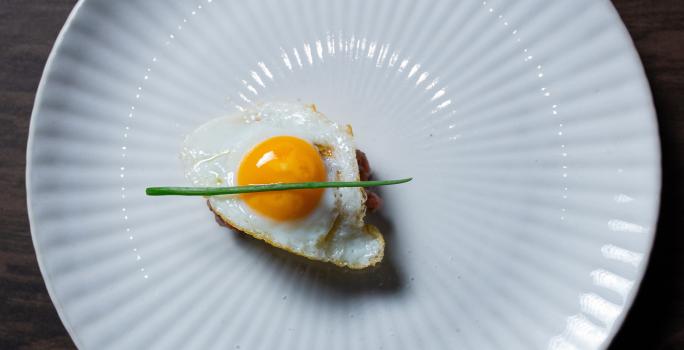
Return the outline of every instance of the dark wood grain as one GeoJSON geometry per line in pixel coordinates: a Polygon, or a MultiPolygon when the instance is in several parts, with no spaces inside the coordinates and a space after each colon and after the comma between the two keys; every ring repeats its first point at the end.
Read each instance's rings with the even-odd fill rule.
{"type": "Polygon", "coordinates": [[[61,323],[46,291],[34,254],[26,211],[24,176],[26,140],[33,101],[43,67],[55,39],[75,1],[71,0],[44,0],[40,1],[0,0],[0,124],[2,128],[0,139],[0,203],[1,212],[0,229],[0,349],[52,349],[75,348],[61,323]]]}
{"type": "MultiPolygon", "coordinates": [[[[34,255],[25,208],[24,172],[26,139],[33,99],[45,61],[59,30],[75,2],[70,0],[0,0],[0,124],[3,129],[0,139],[0,206],[2,214],[0,220],[0,349],[58,349],[74,347],[58,318],[45,289],[34,255]]],[[[655,246],[645,279],[635,304],[610,349],[684,349],[684,213],[684,0],[613,0],[634,39],[643,61],[651,84],[658,113],[663,146],[664,176],[663,201],[655,246]]]]}

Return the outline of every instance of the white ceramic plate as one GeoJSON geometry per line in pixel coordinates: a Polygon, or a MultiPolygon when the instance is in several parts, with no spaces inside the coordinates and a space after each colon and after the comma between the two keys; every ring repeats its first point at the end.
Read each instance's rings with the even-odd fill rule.
{"type": "Polygon", "coordinates": [[[604,349],[621,323],[643,275],[654,233],[660,190],[659,147],[654,110],[643,70],[627,33],[610,3],[602,0],[322,1],[308,0],[210,1],[127,1],[83,0],[71,14],[45,69],[32,118],[28,153],[27,186],[32,232],[39,263],[49,291],[64,324],[78,346],[87,349],[218,348],[271,349],[604,349]],[[379,221],[388,241],[386,262],[377,270],[358,274],[297,258],[217,226],[201,198],[147,198],[142,190],[149,185],[185,184],[178,155],[183,136],[201,123],[261,101],[297,100],[314,103],[333,120],[353,124],[359,147],[367,152],[379,178],[416,177],[412,183],[383,190],[387,205],[379,221]]]}

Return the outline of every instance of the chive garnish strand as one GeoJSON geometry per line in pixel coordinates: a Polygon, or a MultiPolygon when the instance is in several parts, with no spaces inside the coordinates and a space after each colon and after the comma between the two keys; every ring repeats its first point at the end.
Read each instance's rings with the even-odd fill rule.
{"type": "Polygon", "coordinates": [[[186,196],[208,196],[263,192],[305,189],[333,188],[344,187],[375,187],[399,184],[409,182],[413,178],[403,178],[405,179],[387,180],[359,181],[344,182],[346,181],[320,182],[282,183],[225,187],[150,187],[146,188],[146,194],[150,196],[165,196],[169,195],[186,196]]]}

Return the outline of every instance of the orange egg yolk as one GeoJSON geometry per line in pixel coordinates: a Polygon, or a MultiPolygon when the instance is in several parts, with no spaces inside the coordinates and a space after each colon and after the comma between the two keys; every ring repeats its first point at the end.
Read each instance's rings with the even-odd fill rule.
{"type": "MultiPolygon", "coordinates": [[[[240,164],[237,175],[237,185],[271,184],[276,183],[309,182],[317,182],[326,181],[326,171],[324,163],[317,149],[310,143],[300,138],[289,136],[278,136],[267,139],[253,148],[245,155],[240,164]]],[[[240,194],[242,198],[250,208],[263,215],[278,221],[295,220],[305,217],[315,209],[320,202],[324,189],[307,189],[240,194]]]]}

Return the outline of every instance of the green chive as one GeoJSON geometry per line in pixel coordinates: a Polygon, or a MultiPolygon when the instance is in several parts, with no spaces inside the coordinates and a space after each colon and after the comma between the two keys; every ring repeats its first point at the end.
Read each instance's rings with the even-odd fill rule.
{"type": "Polygon", "coordinates": [[[373,187],[399,184],[409,182],[413,178],[407,178],[403,179],[391,180],[367,181],[337,182],[313,182],[291,183],[282,183],[259,185],[254,185],[227,187],[147,187],[146,194],[150,196],[163,196],[168,195],[191,196],[209,196],[235,194],[260,192],[307,189],[350,187],[373,187]]]}

